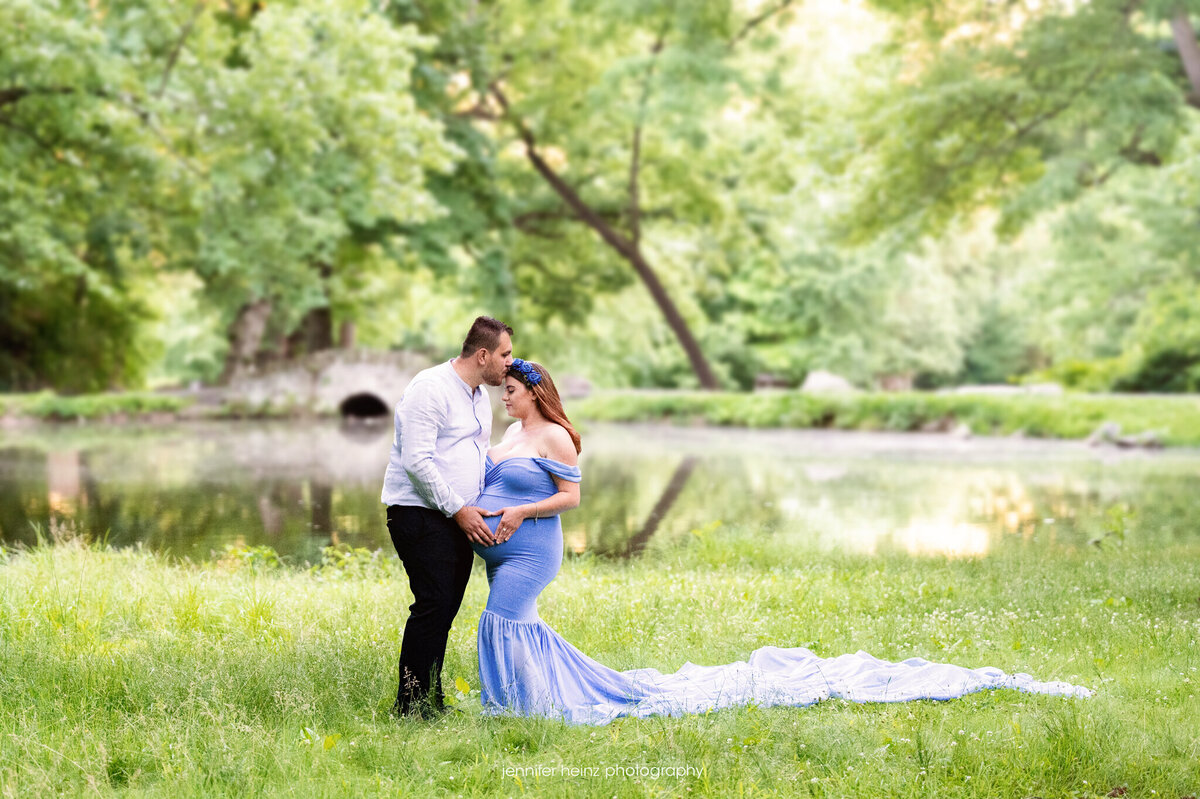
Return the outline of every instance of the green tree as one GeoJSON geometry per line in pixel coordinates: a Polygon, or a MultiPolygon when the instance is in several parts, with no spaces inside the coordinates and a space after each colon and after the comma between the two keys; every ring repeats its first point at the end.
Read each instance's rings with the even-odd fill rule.
{"type": "Polygon", "coordinates": [[[1130,372],[1116,381],[1116,387],[1123,390],[1169,392],[1200,392],[1200,293],[1193,282],[1182,286],[1168,286],[1154,293],[1139,317],[1134,333],[1135,363],[1130,372]]]}
{"type": "Polygon", "coordinates": [[[523,297],[522,318],[584,315],[598,293],[617,291],[636,275],[685,353],[696,382],[713,389],[721,383],[693,328],[707,318],[703,307],[682,305],[692,278],[661,268],[676,242],[696,239],[728,209],[721,196],[739,179],[739,164],[717,161],[710,146],[732,102],[769,77],[738,60],[742,46],[776,47],[766,32],[789,1],[748,16],[726,2],[559,2],[473,3],[451,0],[444,3],[397,3],[392,7],[399,20],[416,23],[442,41],[420,75],[435,89],[434,100],[446,114],[472,126],[460,136],[471,142],[478,174],[489,175],[502,190],[501,200],[485,190],[472,193],[470,206],[494,229],[494,238],[469,253],[511,308],[523,297]]]}
{"type": "Polygon", "coordinates": [[[1013,242],[1023,230],[1041,227],[1052,232],[1044,257],[1028,250],[1007,269],[1035,275],[1025,284],[1024,332],[1009,341],[1011,364],[1021,339],[1063,364],[1109,359],[1096,367],[1111,376],[1118,359],[1132,359],[1151,293],[1164,286],[1194,292],[1200,287],[1186,265],[1195,249],[1196,206],[1188,201],[1195,150],[1198,56],[1188,3],[1125,3],[1106,0],[1087,4],[882,4],[902,23],[880,62],[903,76],[866,95],[849,156],[835,158],[858,188],[840,223],[848,241],[902,235],[918,248],[924,236],[955,236],[990,218],[1000,236],[1013,242]],[[1035,264],[1048,258],[1055,266],[1047,270],[1035,264]]]}
{"type": "Polygon", "coordinates": [[[1074,8],[1051,5],[1041,12],[1025,5],[987,12],[969,3],[970,14],[934,21],[936,11],[960,10],[949,4],[933,7],[920,29],[906,32],[913,46],[893,56],[893,67],[915,76],[871,95],[859,129],[866,160],[854,162],[854,169],[865,176],[859,198],[845,220],[848,235],[858,240],[905,224],[914,234],[944,231],[952,221],[982,207],[1000,208],[999,229],[1012,232],[1031,219],[1107,182],[1119,170],[1158,168],[1171,157],[1186,125],[1186,91],[1177,60],[1165,53],[1152,26],[1127,3],[1103,0],[1074,8]]]}
{"type": "Polygon", "coordinates": [[[152,45],[125,34],[118,45],[96,30],[100,14],[81,3],[64,6],[15,0],[0,7],[0,169],[6,177],[0,185],[0,387],[29,390],[49,385],[76,392],[138,383],[150,353],[138,346],[138,320],[148,309],[137,292],[157,230],[144,211],[154,205],[155,185],[162,161],[161,147],[136,98],[150,94],[131,62],[152,45]]]}
{"type": "MultiPolygon", "coordinates": [[[[316,347],[328,342],[335,312],[350,318],[376,286],[369,273],[388,266],[379,251],[401,225],[427,221],[443,211],[424,185],[426,171],[449,171],[458,153],[442,136],[440,124],[419,111],[409,86],[416,51],[430,44],[412,28],[390,25],[367,0],[303,1],[273,3],[69,2],[45,4],[17,0],[0,10],[0,133],[7,180],[0,188],[0,213],[7,223],[0,285],[7,304],[24,305],[28,294],[41,290],[47,309],[13,325],[12,338],[49,328],[47,313],[72,314],[66,295],[110,310],[96,319],[75,313],[84,340],[109,341],[114,353],[137,353],[128,340],[146,311],[135,286],[161,270],[187,270],[201,276],[208,297],[234,324],[231,368],[260,349],[261,335],[286,336],[305,323],[316,347]]],[[[129,359],[95,359],[86,347],[70,348],[58,358],[85,357],[81,380],[136,383],[138,373],[129,359]]],[[[54,368],[12,348],[9,358],[33,382],[62,385],[54,368]]]]}

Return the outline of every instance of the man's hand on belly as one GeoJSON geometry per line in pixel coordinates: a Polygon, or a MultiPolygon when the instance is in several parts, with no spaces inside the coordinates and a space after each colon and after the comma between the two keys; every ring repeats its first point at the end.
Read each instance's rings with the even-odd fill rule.
{"type": "Polygon", "coordinates": [[[482,546],[490,546],[496,543],[488,526],[483,520],[481,508],[467,505],[454,514],[453,518],[469,540],[482,546]]]}

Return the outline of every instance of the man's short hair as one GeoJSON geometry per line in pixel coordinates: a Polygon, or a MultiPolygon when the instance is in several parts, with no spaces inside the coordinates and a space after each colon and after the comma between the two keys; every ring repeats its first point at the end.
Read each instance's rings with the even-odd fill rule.
{"type": "Polygon", "coordinates": [[[511,337],[513,333],[512,328],[497,319],[485,316],[479,316],[474,321],[464,341],[461,353],[461,357],[470,357],[481,348],[491,351],[496,350],[500,343],[501,334],[506,333],[511,337]]]}

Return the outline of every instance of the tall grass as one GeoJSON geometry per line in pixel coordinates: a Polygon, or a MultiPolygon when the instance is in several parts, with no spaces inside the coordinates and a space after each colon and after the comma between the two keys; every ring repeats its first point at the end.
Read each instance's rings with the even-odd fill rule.
{"type": "Polygon", "coordinates": [[[267,549],[235,550],[216,563],[173,562],[145,551],[107,549],[69,541],[0,554],[0,794],[7,796],[487,795],[586,796],[1102,796],[1123,787],[1133,796],[1179,797],[1200,792],[1200,748],[1196,736],[1200,622],[1199,542],[1142,552],[1114,546],[1030,550],[1005,546],[985,558],[957,559],[813,553],[735,528],[694,535],[690,543],[650,560],[624,562],[572,557],[540,601],[543,618],[584,651],[612,667],[675,670],[688,660],[708,664],[740,660],[761,645],[806,646],[825,656],[863,649],[888,660],[919,656],[971,666],[989,665],[1092,686],[1096,697],[1082,701],[995,690],[948,702],[859,705],[834,700],[810,708],[745,708],[689,717],[620,720],[602,729],[479,715],[474,640],[487,582],[477,570],[452,634],[444,673],[459,709],[431,723],[390,719],[396,655],[410,594],[393,556],[356,552],[331,553],[314,568],[283,564],[267,549]]]}

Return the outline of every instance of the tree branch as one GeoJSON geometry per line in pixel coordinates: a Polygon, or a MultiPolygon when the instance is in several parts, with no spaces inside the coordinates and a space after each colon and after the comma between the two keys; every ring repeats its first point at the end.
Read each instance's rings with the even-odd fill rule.
{"type": "Polygon", "coordinates": [[[40,137],[33,131],[21,125],[16,124],[8,117],[4,115],[0,115],[0,125],[8,128],[24,135],[31,139],[53,159],[57,162],[59,160],[54,148],[51,144],[40,137]]]}
{"type": "Polygon", "coordinates": [[[729,42],[727,47],[730,50],[734,49],[752,30],[765,22],[773,16],[781,12],[792,4],[793,0],[783,0],[777,6],[768,9],[757,16],[747,21],[741,29],[729,42]]]}
{"type": "Polygon", "coordinates": [[[189,36],[205,7],[205,3],[202,1],[197,3],[190,18],[184,26],[176,43],[170,54],[158,88],[154,97],[161,97],[165,91],[171,73],[176,64],[186,40],[189,36]]]}
{"type": "Polygon", "coordinates": [[[967,158],[960,159],[942,168],[943,172],[948,173],[961,169],[970,167],[990,156],[1005,156],[1011,154],[1022,140],[1026,136],[1045,123],[1054,119],[1069,109],[1099,76],[1101,69],[1098,65],[1085,78],[1072,94],[1057,105],[1044,110],[1022,123],[1018,121],[1005,111],[1006,117],[1015,128],[1005,139],[983,148],[967,158]]]}
{"type": "MultiPolygon", "coordinates": [[[[524,212],[513,217],[512,222],[516,227],[542,221],[559,221],[578,222],[583,221],[578,215],[565,208],[555,209],[537,209],[524,212]]],[[[614,224],[619,223],[626,218],[624,209],[618,208],[592,208],[596,215],[614,224]]],[[[666,208],[647,210],[642,208],[640,212],[642,218],[676,219],[677,215],[672,209],[666,208]]]]}
{"type": "Polygon", "coordinates": [[[635,244],[616,230],[594,211],[567,182],[562,179],[539,154],[535,137],[521,119],[513,114],[507,98],[494,80],[489,87],[504,113],[517,129],[518,134],[525,145],[527,157],[535,169],[575,214],[631,265],[643,282],[685,351],[701,385],[706,389],[715,390],[720,389],[720,383],[708,362],[698,342],[654,271],[635,244]]]}
{"type": "Polygon", "coordinates": [[[561,240],[567,238],[562,234],[553,232],[540,227],[527,220],[514,219],[513,224],[517,229],[527,234],[550,240],[561,240]]]}
{"type": "Polygon", "coordinates": [[[28,95],[28,90],[21,87],[16,87],[8,89],[0,90],[0,107],[2,107],[16,102],[28,95]]]}
{"type": "Polygon", "coordinates": [[[481,102],[474,104],[471,108],[462,111],[453,113],[452,116],[456,118],[467,119],[476,119],[486,121],[498,121],[499,117],[481,102]]]}
{"type": "Polygon", "coordinates": [[[1154,151],[1142,149],[1140,145],[1145,129],[1145,124],[1138,126],[1128,144],[1124,145],[1117,153],[1119,158],[1115,159],[1108,169],[1098,174],[1093,174],[1096,169],[1096,165],[1090,162],[1083,164],[1078,172],[1077,181],[1084,186],[1094,187],[1104,185],[1123,165],[1130,164],[1145,166],[1160,167],[1163,163],[1161,156],[1154,151]]]}
{"type": "Polygon", "coordinates": [[[72,87],[12,87],[12,88],[0,90],[0,107],[10,105],[30,96],[50,94],[57,94],[62,95],[75,93],[76,89],[72,87]]]}
{"type": "MultiPolygon", "coordinates": [[[[1145,128],[1144,124],[1138,126],[1130,142],[1119,150],[1120,155],[1130,163],[1146,166],[1162,166],[1162,159],[1159,154],[1150,150],[1141,149],[1140,145],[1145,128]]],[[[1110,173],[1116,169],[1115,165],[1110,173]]]]}
{"type": "MultiPolygon", "coordinates": [[[[37,88],[15,87],[0,91],[0,108],[17,102],[26,97],[46,94],[67,95],[79,93],[88,95],[120,105],[135,116],[160,141],[164,148],[186,168],[198,176],[206,178],[205,173],[177,150],[164,132],[156,125],[152,116],[136,99],[124,94],[113,95],[101,89],[91,90],[81,92],[73,87],[51,87],[37,88]]],[[[6,115],[0,115],[0,120],[5,126],[31,137],[44,146],[48,146],[28,129],[18,126],[6,115]]]]}
{"type": "Polygon", "coordinates": [[[1191,87],[1189,94],[1193,96],[1200,95],[1200,46],[1197,42],[1196,34],[1186,8],[1181,5],[1174,12],[1170,21],[1173,37],[1177,46],[1180,58],[1191,87]]]}
{"type": "Polygon", "coordinates": [[[142,123],[160,142],[166,150],[187,169],[194,174],[202,178],[208,178],[207,174],[199,167],[178,151],[165,132],[156,125],[152,114],[140,105],[136,98],[126,95],[110,96],[102,93],[98,95],[123,106],[137,117],[142,123]]]}
{"type": "Polygon", "coordinates": [[[645,114],[650,92],[651,84],[656,68],[658,57],[662,50],[668,25],[664,23],[651,50],[651,60],[643,84],[632,141],[629,175],[629,213],[631,238],[635,247],[640,246],[639,175],[641,155],[641,140],[645,114]]]}
{"type": "Polygon", "coordinates": [[[623,256],[628,258],[636,252],[630,240],[613,229],[579,196],[577,192],[554,171],[538,152],[535,138],[523,121],[513,116],[509,103],[499,86],[493,83],[490,88],[506,115],[514,125],[526,149],[526,155],[536,170],[574,212],[576,216],[597,231],[605,241],[623,256]]]}

